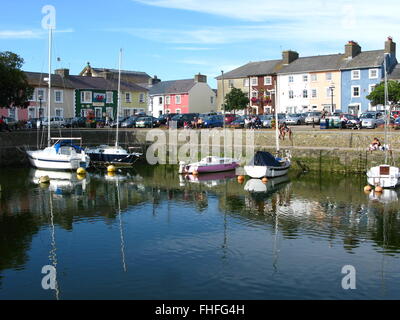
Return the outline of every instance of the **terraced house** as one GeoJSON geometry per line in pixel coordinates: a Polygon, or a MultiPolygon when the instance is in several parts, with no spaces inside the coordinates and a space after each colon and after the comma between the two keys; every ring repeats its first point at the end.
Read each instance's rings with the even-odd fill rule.
{"type": "Polygon", "coordinates": [[[385,69],[385,60],[386,62],[387,72],[391,73],[397,64],[396,55],[396,45],[391,38],[388,38],[384,45],[384,50],[367,51],[363,52],[359,44],[353,41],[349,41],[345,48],[345,58],[341,67],[342,95],[341,106],[342,104],[342,110],[348,112],[356,114],[367,110],[382,109],[382,106],[372,107],[370,101],[366,98],[376,85],[383,81],[385,69]]]}
{"type": "Polygon", "coordinates": [[[162,114],[169,113],[204,113],[211,112],[216,110],[216,93],[211,89],[207,83],[207,79],[206,75],[196,74],[193,79],[189,79],[166,81],[158,82],[151,86],[149,93],[150,97],[149,102],[149,110],[154,117],[158,117],[162,114]]]}
{"type": "Polygon", "coordinates": [[[233,87],[241,89],[248,96],[250,101],[249,106],[254,113],[270,113],[275,111],[275,93],[277,78],[276,72],[282,67],[282,60],[272,60],[270,61],[252,62],[226,73],[216,78],[217,79],[219,95],[217,101],[218,110],[221,111],[223,107],[223,101],[222,92],[224,92],[224,96],[230,92],[233,87]]]}
{"type": "MultiPolygon", "coordinates": [[[[21,108],[0,108],[0,116],[5,116],[24,121],[29,119],[48,116],[48,107],[49,103],[48,98],[48,74],[45,74],[37,72],[24,72],[30,85],[34,88],[34,93],[30,99],[28,108],[25,109],[21,108]]],[[[51,75],[51,79],[52,83],[50,105],[51,111],[50,116],[69,117],[74,117],[74,101],[75,91],[70,82],[61,75],[59,73],[51,75]]]]}
{"type": "MultiPolygon", "coordinates": [[[[153,79],[145,72],[121,70],[121,115],[128,116],[136,114],[140,112],[147,112],[148,100],[148,83],[153,79]]],[[[119,70],[102,68],[92,68],[89,62],[86,67],[80,72],[80,76],[95,78],[102,78],[110,82],[112,88],[117,90],[118,84],[119,70]]]]}
{"type": "Polygon", "coordinates": [[[315,56],[299,58],[298,52],[288,51],[283,53],[283,67],[278,73],[278,98],[279,112],[300,113],[311,111],[320,111],[324,110],[332,112],[340,108],[341,78],[339,69],[344,55],[339,54],[333,55],[315,56]]]}

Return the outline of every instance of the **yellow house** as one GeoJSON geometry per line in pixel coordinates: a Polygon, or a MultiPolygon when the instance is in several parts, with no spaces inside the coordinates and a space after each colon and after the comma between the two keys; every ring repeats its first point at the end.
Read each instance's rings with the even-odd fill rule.
{"type": "Polygon", "coordinates": [[[131,116],[143,112],[147,113],[148,109],[148,102],[147,104],[148,96],[148,90],[142,87],[132,83],[121,83],[121,116],[131,116]]]}
{"type": "Polygon", "coordinates": [[[217,111],[222,111],[223,99],[224,101],[223,96],[226,96],[232,89],[233,88],[241,89],[246,95],[249,95],[249,79],[248,77],[244,78],[229,78],[229,79],[224,77],[224,78],[223,82],[221,77],[217,77],[218,94],[217,97],[217,111]]]}
{"type": "Polygon", "coordinates": [[[341,110],[341,71],[325,71],[323,72],[311,72],[310,75],[309,85],[310,105],[311,109],[320,111],[324,110],[330,112],[337,110],[341,110]]]}

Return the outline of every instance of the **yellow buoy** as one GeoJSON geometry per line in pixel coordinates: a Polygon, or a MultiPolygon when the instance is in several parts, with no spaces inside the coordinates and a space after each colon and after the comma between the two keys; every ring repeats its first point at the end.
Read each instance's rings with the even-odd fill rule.
{"type": "Polygon", "coordinates": [[[384,192],[383,191],[383,188],[380,186],[376,186],[375,188],[375,192],[380,193],[384,192]]]}
{"type": "Polygon", "coordinates": [[[265,176],[262,180],[263,183],[267,183],[268,181],[268,180],[265,176]]]}
{"type": "Polygon", "coordinates": [[[364,187],[364,191],[366,192],[370,192],[372,189],[373,188],[369,185],[368,185],[364,187]]]}
{"type": "Polygon", "coordinates": [[[50,183],[50,179],[49,176],[45,175],[47,176],[41,176],[39,179],[39,183],[43,184],[47,184],[50,183]]]}
{"type": "Polygon", "coordinates": [[[80,175],[85,175],[86,174],[86,170],[84,168],[80,167],[77,169],[77,174],[80,175]]]}
{"type": "Polygon", "coordinates": [[[116,167],[114,165],[110,165],[107,167],[107,171],[110,172],[115,172],[116,171],[116,167]]]}

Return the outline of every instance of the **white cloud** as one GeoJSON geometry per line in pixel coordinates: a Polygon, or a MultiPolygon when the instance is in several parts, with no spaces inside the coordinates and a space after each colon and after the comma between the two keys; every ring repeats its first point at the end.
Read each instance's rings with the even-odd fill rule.
{"type": "MultiPolygon", "coordinates": [[[[47,35],[47,31],[38,29],[33,29],[35,30],[0,30],[0,39],[39,39],[44,37],[47,35]]],[[[63,30],[56,30],[53,32],[58,33],[70,33],[75,31],[72,29],[65,29],[63,30]]]]}
{"type": "Polygon", "coordinates": [[[355,40],[363,43],[367,46],[374,46],[378,43],[383,43],[386,36],[391,35],[396,39],[395,31],[400,30],[398,15],[400,7],[398,0],[382,0],[378,2],[374,0],[338,0],[334,1],[326,0],[304,0],[300,1],[288,0],[270,1],[264,0],[132,0],[147,5],[217,15],[235,19],[230,25],[224,20],[225,25],[192,27],[176,29],[131,29],[126,31],[135,36],[166,43],[210,45],[233,43],[241,43],[261,40],[276,40],[282,42],[306,43],[310,44],[321,42],[344,42],[348,40],[355,40]],[[247,20],[247,25],[243,23],[247,20]]]}

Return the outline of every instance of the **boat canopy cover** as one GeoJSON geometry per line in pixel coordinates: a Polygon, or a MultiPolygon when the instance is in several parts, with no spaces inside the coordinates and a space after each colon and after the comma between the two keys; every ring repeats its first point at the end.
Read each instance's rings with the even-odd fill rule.
{"type": "Polygon", "coordinates": [[[249,163],[250,166],[270,166],[277,167],[281,166],[280,162],[276,160],[276,158],[271,154],[267,152],[257,151],[253,158],[249,163]]]}
{"type": "Polygon", "coordinates": [[[54,145],[54,146],[56,150],[57,154],[59,150],[59,149],[64,146],[70,146],[72,147],[79,153],[84,149],[79,146],[74,145],[71,140],[61,140],[54,145]]]}

